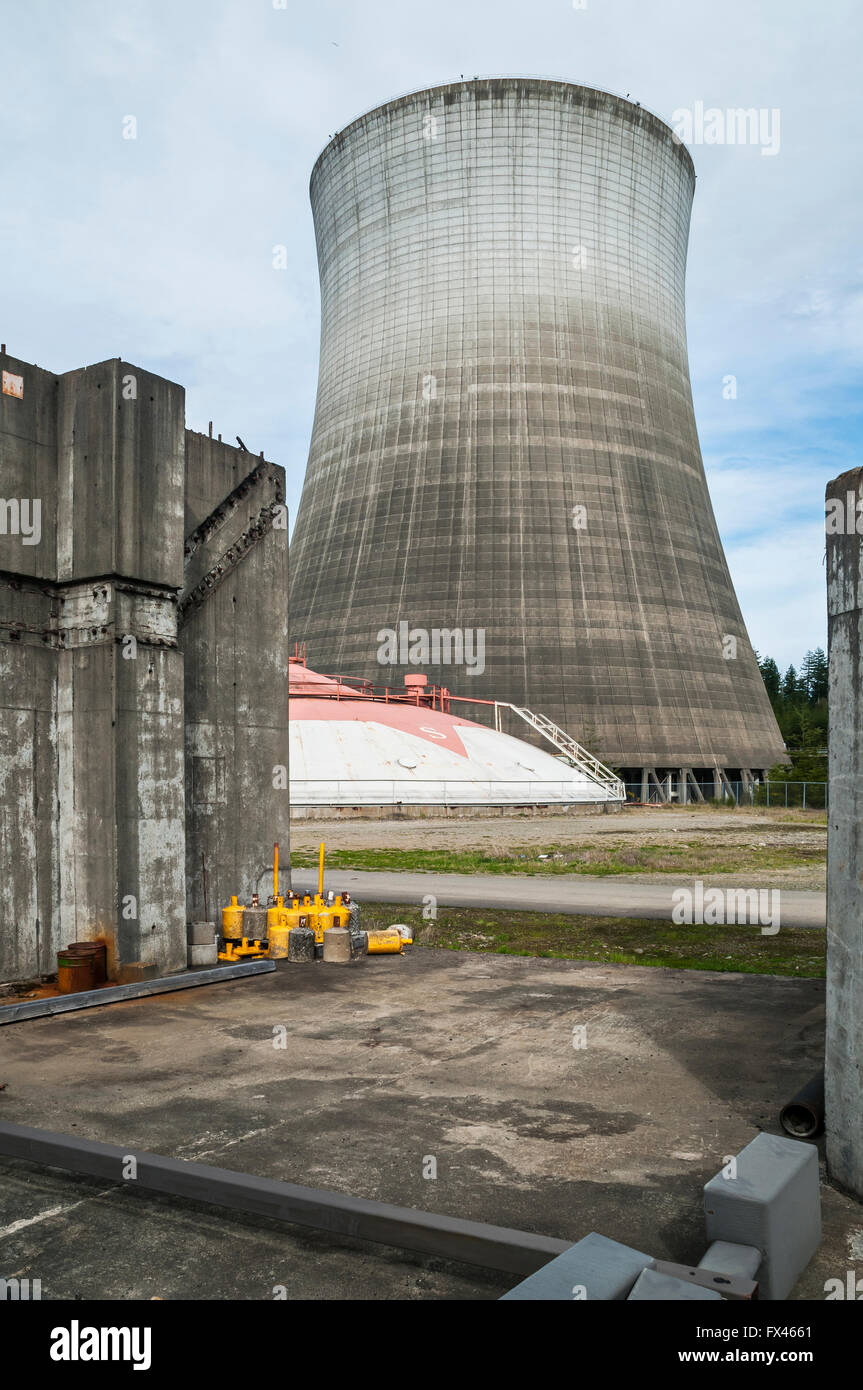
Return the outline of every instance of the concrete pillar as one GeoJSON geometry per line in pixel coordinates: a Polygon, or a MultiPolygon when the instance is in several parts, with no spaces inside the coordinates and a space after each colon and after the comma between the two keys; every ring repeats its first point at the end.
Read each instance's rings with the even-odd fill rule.
{"type": "Polygon", "coordinates": [[[863,1198],[863,607],[863,568],[861,550],[863,499],[863,470],[855,469],[827,484],[827,585],[830,713],[827,914],[827,1021],[825,1055],[826,1144],[830,1175],[859,1198],[863,1198]]]}
{"type": "Polygon", "coordinates": [[[117,360],[65,374],[58,383],[57,622],[60,638],[57,678],[60,941],[106,937],[111,977],[125,981],[181,969],[186,964],[183,773],[183,659],[177,645],[176,593],[183,576],[184,393],[181,387],[117,360]]]}

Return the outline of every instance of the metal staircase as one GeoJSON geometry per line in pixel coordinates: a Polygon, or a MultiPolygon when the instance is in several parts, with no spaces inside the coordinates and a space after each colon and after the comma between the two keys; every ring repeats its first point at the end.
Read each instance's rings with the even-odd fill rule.
{"type": "Polygon", "coordinates": [[[512,711],[563,754],[568,762],[602,787],[608,794],[610,799],[625,800],[625,790],[623,782],[608,768],[586,749],[545,716],[509,703],[495,701],[495,727],[498,732],[502,732],[501,710],[507,709],[512,711]]]}

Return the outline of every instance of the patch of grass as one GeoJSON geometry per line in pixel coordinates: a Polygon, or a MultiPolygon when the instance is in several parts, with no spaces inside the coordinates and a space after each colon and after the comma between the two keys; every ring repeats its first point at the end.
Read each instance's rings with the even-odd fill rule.
{"type": "Polygon", "coordinates": [[[415,947],[432,946],[445,949],[607,963],[820,978],[825,975],[826,935],[822,929],[782,929],[774,936],[762,936],[757,926],[679,926],[663,920],[562,915],[475,908],[439,908],[436,920],[424,918],[421,906],[365,903],[361,907],[363,929],[377,930],[399,921],[413,926],[415,947]]]}
{"type": "MultiPolygon", "coordinates": [[[[481,851],[353,848],[328,852],[327,864],[330,869],[378,870],[395,872],[472,873],[535,875],[576,874],[607,876],[643,873],[667,873],[681,876],[714,873],[754,873],[826,864],[826,840],[824,846],[793,846],[724,844],[716,839],[689,837],[679,845],[651,844],[631,847],[621,843],[569,846],[523,847],[491,854],[481,851]]],[[[299,869],[317,867],[317,854],[306,851],[292,852],[292,864],[299,869]]]]}

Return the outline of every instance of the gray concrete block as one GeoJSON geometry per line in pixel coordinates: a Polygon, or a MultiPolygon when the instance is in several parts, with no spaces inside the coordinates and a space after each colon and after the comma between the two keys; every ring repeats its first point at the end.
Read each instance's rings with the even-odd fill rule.
{"type": "Polygon", "coordinates": [[[205,966],[214,966],[218,964],[218,950],[215,940],[209,944],[190,944],[188,948],[188,963],[190,967],[205,966]]]}
{"type": "Polygon", "coordinates": [[[820,1243],[821,1233],[818,1158],[817,1149],[810,1144],[762,1132],[737,1155],[735,1175],[724,1177],[725,1169],[708,1182],[704,1189],[707,1240],[756,1247],[762,1254],[756,1277],[761,1299],[785,1300],[820,1243]]]}
{"type": "MultiPolygon", "coordinates": [[[[666,1261],[656,1260],[651,1267],[658,1273],[717,1292],[723,1299],[737,1301],[754,1299],[757,1294],[758,1286],[754,1279],[731,1272],[714,1271],[710,1268],[666,1261]]],[[[753,1251],[758,1264],[761,1258],[759,1251],[753,1251]]],[[[750,1247],[733,1247],[747,1250],[750,1247]]]]}
{"type": "Polygon", "coordinates": [[[626,1301],[722,1301],[721,1296],[713,1290],[680,1279],[651,1268],[645,1268],[639,1276],[626,1301]]]}
{"type": "Polygon", "coordinates": [[[718,1240],[712,1243],[698,1264],[698,1268],[735,1277],[754,1279],[762,1260],[761,1251],[757,1247],[718,1240]]]}
{"type": "Polygon", "coordinates": [[[542,1301],[624,1301],[641,1272],[652,1262],[650,1256],[596,1233],[591,1233],[502,1296],[501,1300],[542,1301]]]}
{"type": "Polygon", "coordinates": [[[187,923],[187,942],[189,946],[196,945],[211,945],[215,940],[216,931],[214,922],[199,921],[187,923]]]}

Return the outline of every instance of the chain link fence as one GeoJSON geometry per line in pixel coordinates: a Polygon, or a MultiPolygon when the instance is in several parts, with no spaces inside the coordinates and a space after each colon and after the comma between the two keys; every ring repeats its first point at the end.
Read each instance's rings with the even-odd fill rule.
{"type": "MultiPolygon", "coordinates": [[[[828,806],[828,783],[815,781],[778,781],[771,780],[755,784],[733,781],[729,783],[731,795],[726,788],[724,796],[715,797],[712,792],[702,789],[705,802],[711,805],[734,805],[776,807],[799,807],[803,809],[826,810],[828,806]]],[[[642,782],[625,782],[627,801],[642,802],[642,782]]],[[[650,787],[647,804],[670,804],[663,801],[655,787],[650,787]]],[[[698,804],[695,794],[690,786],[686,796],[687,804],[698,804]]],[[[674,793],[671,798],[671,804],[679,804],[680,798],[674,793]]]]}

